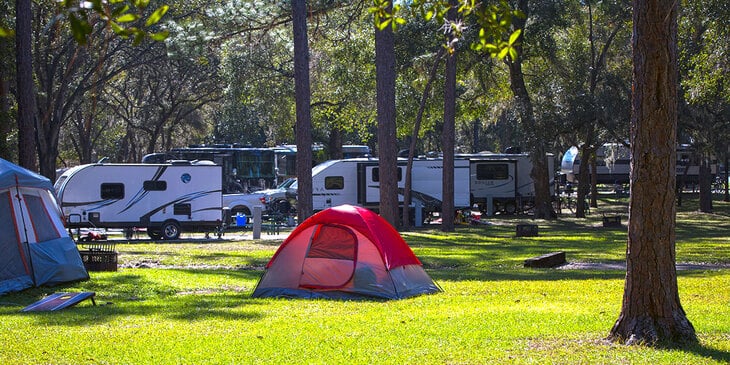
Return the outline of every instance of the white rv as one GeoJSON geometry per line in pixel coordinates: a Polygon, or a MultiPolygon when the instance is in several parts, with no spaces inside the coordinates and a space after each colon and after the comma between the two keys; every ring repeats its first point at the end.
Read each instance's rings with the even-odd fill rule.
{"type": "MultiPolygon", "coordinates": [[[[534,184],[530,175],[532,164],[527,154],[503,154],[481,153],[479,154],[457,155],[455,159],[454,184],[454,205],[456,209],[469,208],[476,204],[483,210],[489,212],[502,212],[511,214],[529,208],[534,202],[534,184]]],[[[378,160],[374,158],[357,158],[327,161],[314,167],[312,171],[313,189],[313,209],[317,211],[343,204],[354,204],[377,210],[379,203],[380,193],[378,160]]],[[[423,203],[426,211],[437,211],[441,208],[443,160],[439,158],[419,158],[413,160],[412,179],[412,198],[423,203]]],[[[398,159],[398,182],[399,198],[402,204],[407,159],[398,159]]],[[[554,179],[552,154],[548,156],[550,179],[554,179]]],[[[297,189],[296,183],[290,188],[297,189]]]]}
{"type": "Polygon", "coordinates": [[[100,163],[77,166],[64,172],[55,183],[55,188],[68,228],[96,227],[101,228],[127,228],[138,227],[145,228],[152,239],[177,239],[182,231],[194,231],[209,232],[221,226],[222,216],[221,166],[206,161],[196,164],[184,161],[162,164],[112,164],[100,163]]]}
{"type": "MultiPolygon", "coordinates": [[[[630,149],[622,144],[614,143],[607,143],[596,149],[596,176],[598,184],[628,184],[630,171],[630,149]]],[[[680,143],[677,147],[676,175],[678,179],[686,184],[696,184],[699,180],[699,164],[696,160],[697,153],[691,146],[680,143]]],[[[568,182],[577,183],[582,160],[578,148],[573,146],[564,153],[561,163],[561,172],[565,174],[568,182]]],[[[713,177],[717,174],[718,162],[713,156],[710,166],[710,172],[713,177]]]]}
{"type": "MultiPolygon", "coordinates": [[[[312,171],[313,194],[313,210],[318,211],[343,204],[353,204],[377,210],[379,205],[380,195],[380,189],[378,159],[374,158],[352,158],[354,159],[331,160],[315,166],[312,171]]],[[[427,209],[441,207],[442,193],[442,178],[443,164],[441,159],[417,159],[413,161],[411,194],[413,198],[422,202],[427,209]]],[[[454,184],[455,188],[455,208],[469,207],[469,166],[467,160],[455,160],[454,184]]],[[[406,159],[398,159],[398,181],[399,199],[402,204],[405,181],[406,159]]]]}
{"type": "MultiPolygon", "coordinates": [[[[468,159],[470,163],[471,205],[478,204],[483,211],[500,212],[511,214],[525,210],[534,205],[534,197],[535,193],[534,182],[531,175],[533,165],[528,153],[513,154],[478,153],[479,154],[461,154],[456,157],[468,159]]],[[[552,154],[546,154],[551,191],[554,189],[554,160],[552,154]]]]}

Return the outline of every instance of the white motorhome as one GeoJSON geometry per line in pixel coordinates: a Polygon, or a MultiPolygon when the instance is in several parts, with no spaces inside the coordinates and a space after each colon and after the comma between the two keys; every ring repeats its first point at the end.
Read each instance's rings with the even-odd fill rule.
{"type": "MultiPolygon", "coordinates": [[[[480,154],[457,155],[455,159],[454,184],[454,205],[456,209],[468,208],[477,205],[483,210],[489,212],[502,212],[511,214],[529,208],[534,200],[534,184],[530,175],[532,164],[527,154],[504,154],[478,153],[480,154]]],[[[354,204],[377,210],[379,203],[380,193],[378,160],[374,158],[357,158],[327,161],[314,167],[312,172],[313,188],[313,209],[317,211],[343,204],[354,204]]],[[[412,197],[422,203],[427,211],[439,211],[442,199],[442,183],[443,161],[439,158],[419,158],[413,160],[412,179],[412,197]]],[[[402,204],[407,159],[398,159],[398,182],[399,198],[402,204]]],[[[548,158],[551,183],[553,179],[553,158],[548,158]]],[[[297,189],[296,183],[291,188],[297,189]]]]}
{"type": "Polygon", "coordinates": [[[182,231],[209,232],[222,225],[222,214],[221,167],[205,160],[195,164],[185,161],[177,161],[163,164],[115,164],[99,163],[76,166],[64,172],[54,185],[68,228],[131,228],[135,227],[146,228],[149,236],[154,239],[177,239],[182,231]]]}

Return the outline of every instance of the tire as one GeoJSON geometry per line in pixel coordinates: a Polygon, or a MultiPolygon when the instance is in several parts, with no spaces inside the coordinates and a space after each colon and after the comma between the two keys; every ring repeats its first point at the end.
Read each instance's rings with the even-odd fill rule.
{"type": "Polygon", "coordinates": [[[180,234],[180,225],[175,221],[166,221],[162,226],[161,233],[163,239],[168,240],[174,240],[179,238],[180,234]]]}
{"type": "Polygon", "coordinates": [[[505,213],[512,215],[516,213],[517,209],[516,204],[513,202],[510,201],[505,203],[504,208],[505,213]]]}
{"type": "Polygon", "coordinates": [[[148,227],[147,232],[148,236],[152,239],[156,241],[162,239],[162,236],[161,231],[155,229],[149,228],[148,227]]]}

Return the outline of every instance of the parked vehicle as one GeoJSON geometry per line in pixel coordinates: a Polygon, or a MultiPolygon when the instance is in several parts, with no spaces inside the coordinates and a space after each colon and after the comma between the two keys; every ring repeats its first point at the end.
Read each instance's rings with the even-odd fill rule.
{"type": "MultiPolygon", "coordinates": [[[[630,162],[630,149],[622,144],[614,143],[606,143],[596,150],[596,179],[598,184],[622,185],[629,184],[630,162]]],[[[694,151],[690,145],[680,144],[677,148],[676,177],[686,184],[697,184],[699,180],[699,165],[694,151]]],[[[582,161],[578,148],[574,146],[564,153],[561,163],[561,172],[566,175],[567,182],[577,183],[582,161]]],[[[714,157],[710,164],[710,172],[713,177],[717,175],[718,162],[714,157]]]]}
{"type": "MultiPolygon", "coordinates": [[[[483,211],[500,212],[510,214],[527,210],[534,205],[534,197],[535,193],[534,182],[531,175],[533,165],[529,155],[525,153],[512,154],[478,153],[476,154],[458,154],[457,158],[469,159],[470,179],[471,205],[477,205],[483,211]]],[[[551,193],[554,194],[554,159],[552,154],[547,154],[547,159],[551,193]]]]}
{"type": "Polygon", "coordinates": [[[223,207],[226,211],[230,213],[230,220],[228,220],[226,216],[226,222],[234,222],[235,217],[241,215],[245,216],[247,223],[253,217],[254,207],[261,207],[262,213],[266,212],[267,208],[264,191],[258,191],[253,193],[236,193],[224,194],[222,195],[223,207]]]}
{"type": "MultiPolygon", "coordinates": [[[[480,153],[457,155],[455,160],[454,183],[454,204],[457,209],[470,208],[476,205],[480,210],[490,212],[502,212],[511,214],[528,209],[534,204],[534,184],[530,175],[532,167],[531,160],[527,154],[504,154],[480,153]]],[[[353,159],[331,160],[313,167],[313,209],[317,211],[343,204],[351,204],[366,207],[377,211],[379,207],[380,193],[378,160],[374,158],[357,158],[353,159]]],[[[422,204],[427,212],[439,211],[441,207],[443,162],[441,158],[419,158],[413,160],[411,196],[422,204]]],[[[402,204],[407,159],[398,159],[398,180],[399,198],[402,204]]],[[[548,158],[549,163],[550,179],[553,180],[553,162],[550,154],[548,158]]],[[[289,189],[296,189],[295,183],[289,189]]]]}
{"type": "Polygon", "coordinates": [[[68,228],[146,228],[151,239],[177,239],[182,231],[209,232],[221,228],[222,216],[221,166],[205,160],[195,164],[187,161],[176,161],[171,163],[153,164],[115,164],[99,163],[76,166],[64,172],[54,185],[68,228]]]}

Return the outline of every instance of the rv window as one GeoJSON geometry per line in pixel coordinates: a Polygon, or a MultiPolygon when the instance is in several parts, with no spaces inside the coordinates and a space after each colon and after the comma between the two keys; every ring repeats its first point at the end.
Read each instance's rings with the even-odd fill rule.
{"type": "Polygon", "coordinates": [[[101,190],[100,194],[102,199],[124,199],[124,184],[120,183],[101,183],[101,190]]]}
{"type": "Polygon", "coordinates": [[[344,189],[344,177],[340,176],[329,176],[325,178],[325,189],[334,190],[340,190],[344,189]]]}
{"type": "Polygon", "coordinates": [[[509,172],[508,164],[477,164],[477,168],[476,175],[477,180],[503,180],[508,179],[509,175],[508,170],[509,172]]]}
{"type": "Polygon", "coordinates": [[[176,215],[185,215],[190,216],[192,212],[191,205],[190,203],[182,203],[178,204],[174,204],[173,209],[173,214],[176,215]]]}
{"type": "Polygon", "coordinates": [[[152,180],[148,181],[144,181],[143,184],[143,189],[146,191],[164,191],[167,189],[167,185],[166,181],[156,180],[152,180]]]}
{"type": "MultiPolygon", "coordinates": [[[[379,168],[373,168],[372,173],[372,181],[375,182],[379,182],[379,168]]],[[[402,180],[402,168],[400,167],[398,167],[397,172],[397,180],[400,181],[402,180]]]]}

